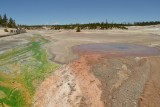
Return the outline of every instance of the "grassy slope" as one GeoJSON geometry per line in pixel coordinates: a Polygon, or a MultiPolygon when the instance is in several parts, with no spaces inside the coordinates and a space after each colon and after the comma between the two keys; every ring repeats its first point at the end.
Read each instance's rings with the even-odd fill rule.
{"type": "Polygon", "coordinates": [[[35,92],[36,88],[49,74],[55,70],[58,66],[57,64],[54,64],[48,61],[48,57],[46,52],[43,48],[42,50],[42,45],[49,41],[46,41],[42,36],[38,35],[34,35],[32,39],[31,37],[31,42],[25,46],[13,49],[1,55],[0,56],[0,107],[6,106],[15,107],[30,107],[31,105],[33,96],[35,92]]]}

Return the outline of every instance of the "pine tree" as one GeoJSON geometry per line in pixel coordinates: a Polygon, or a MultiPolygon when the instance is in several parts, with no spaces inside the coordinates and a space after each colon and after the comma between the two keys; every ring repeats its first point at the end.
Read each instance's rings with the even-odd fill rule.
{"type": "Polygon", "coordinates": [[[16,23],[14,19],[13,21],[13,28],[17,27],[16,26],[16,23]]]}
{"type": "Polygon", "coordinates": [[[10,17],[8,24],[9,29],[10,28],[14,28],[15,27],[15,23],[13,19],[11,18],[10,17]]]}
{"type": "Polygon", "coordinates": [[[2,25],[5,27],[7,27],[8,23],[8,19],[5,13],[2,20],[2,25]]]}
{"type": "Polygon", "coordinates": [[[0,14],[0,26],[2,26],[2,16],[0,14]]]}
{"type": "Polygon", "coordinates": [[[11,28],[12,28],[12,22],[13,22],[12,18],[10,18],[8,23],[8,27],[11,28]]]}

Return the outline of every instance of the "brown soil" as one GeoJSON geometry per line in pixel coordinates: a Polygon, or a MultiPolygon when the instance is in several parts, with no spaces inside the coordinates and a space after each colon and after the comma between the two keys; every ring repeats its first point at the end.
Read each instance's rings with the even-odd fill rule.
{"type": "Polygon", "coordinates": [[[160,65],[160,58],[150,58],[150,67],[151,65],[150,71],[151,69],[150,75],[148,79],[148,81],[145,86],[144,91],[141,98],[140,97],[139,103],[140,107],[159,107],[160,105],[160,83],[159,85],[160,79],[160,73],[159,69],[160,65]]]}

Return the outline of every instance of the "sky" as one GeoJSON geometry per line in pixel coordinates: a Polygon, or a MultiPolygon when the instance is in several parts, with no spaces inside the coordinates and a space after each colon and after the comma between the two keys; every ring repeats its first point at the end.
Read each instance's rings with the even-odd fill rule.
{"type": "Polygon", "coordinates": [[[0,14],[2,15],[6,13],[7,15],[8,16],[14,18],[18,24],[25,24],[29,25],[42,24],[68,24],[79,23],[104,22],[107,20],[109,22],[127,22],[148,21],[160,21],[160,0],[1,0],[0,3],[0,14]]]}

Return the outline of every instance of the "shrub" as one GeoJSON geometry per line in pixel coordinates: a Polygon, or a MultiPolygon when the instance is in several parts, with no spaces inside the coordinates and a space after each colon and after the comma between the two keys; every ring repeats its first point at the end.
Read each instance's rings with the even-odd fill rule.
{"type": "Polygon", "coordinates": [[[11,33],[15,32],[13,31],[15,30],[10,30],[11,33]]]}
{"type": "Polygon", "coordinates": [[[78,28],[77,26],[76,32],[80,32],[81,31],[79,26],[78,28]]]}
{"type": "Polygon", "coordinates": [[[7,28],[3,30],[5,31],[3,32],[9,32],[7,28]]]}

